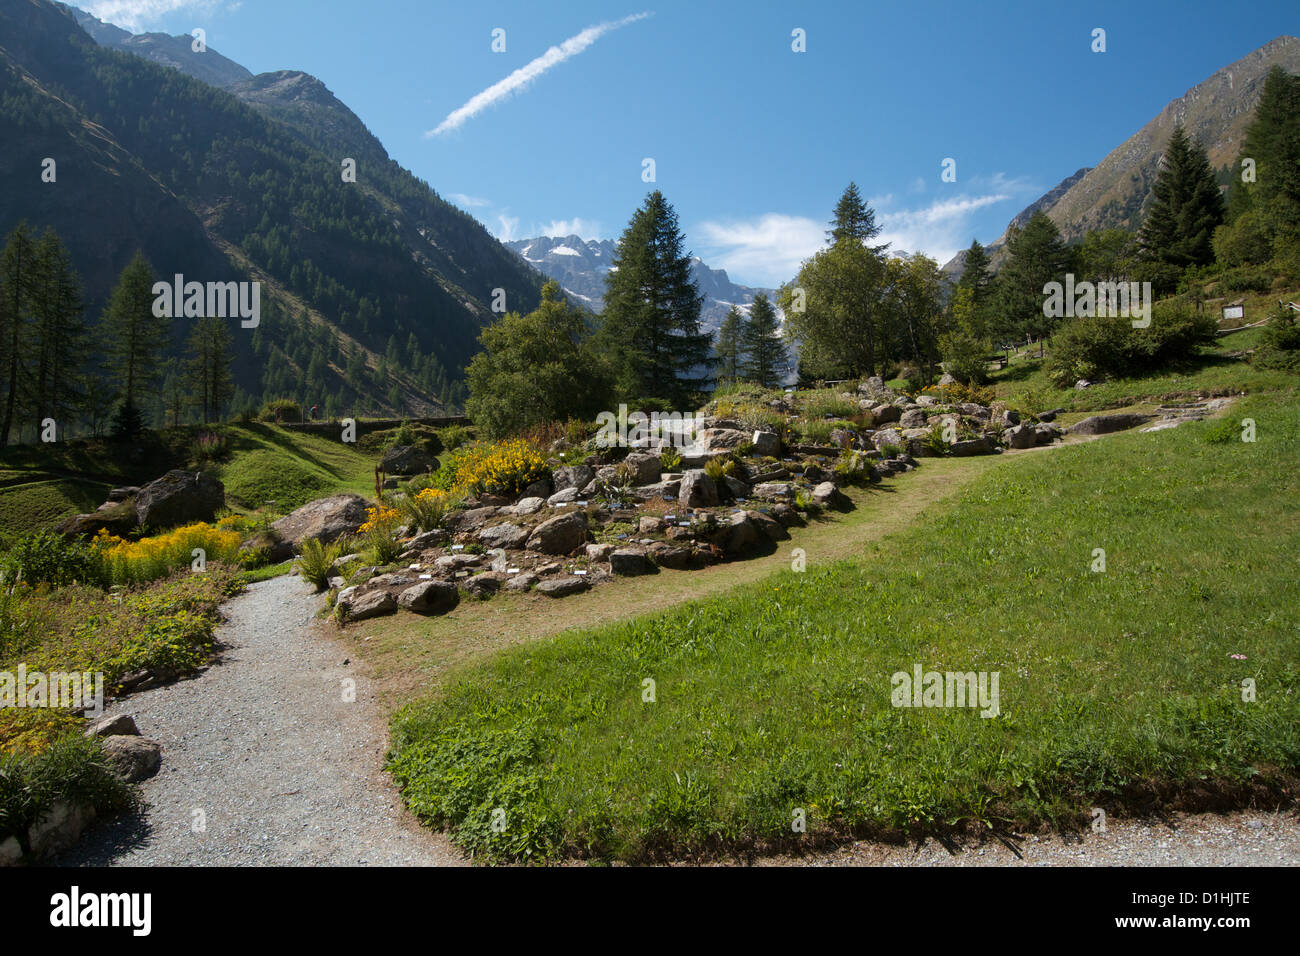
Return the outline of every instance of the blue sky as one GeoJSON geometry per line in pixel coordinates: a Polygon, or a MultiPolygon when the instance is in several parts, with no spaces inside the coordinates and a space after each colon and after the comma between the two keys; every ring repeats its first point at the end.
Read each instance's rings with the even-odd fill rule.
{"type": "Polygon", "coordinates": [[[77,5],[129,29],[184,33],[203,26],[209,45],[254,72],[296,68],[314,74],[362,118],[395,158],[505,239],[576,233],[584,238],[616,238],[647,191],[659,187],[677,210],[691,250],[744,284],[773,286],[791,278],[800,262],[820,246],[832,206],[848,180],[857,181],[894,247],[946,259],[973,239],[992,241],[1019,210],[1079,168],[1095,164],[1172,100],[1213,72],[1279,35],[1300,33],[1295,1],[1090,3],[1026,2],[727,2],[660,0],[447,3],[428,0],[78,0],[77,5]],[[532,77],[500,98],[489,92],[521,69],[532,77]],[[1092,30],[1106,30],[1106,53],[1092,53],[1092,30]],[[945,158],[956,159],[956,182],[940,181],[945,158]],[[805,30],[807,52],[792,51],[792,29],[805,30]],[[641,180],[645,158],[655,159],[656,183],[641,180]],[[505,53],[491,50],[496,27],[505,30],[505,53]]]}

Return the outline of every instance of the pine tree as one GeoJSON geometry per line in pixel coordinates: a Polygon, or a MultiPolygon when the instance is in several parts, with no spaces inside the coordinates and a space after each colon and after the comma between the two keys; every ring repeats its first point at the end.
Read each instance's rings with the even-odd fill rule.
{"type": "Polygon", "coordinates": [[[1223,199],[1203,147],[1189,139],[1181,125],[1176,125],[1164,153],[1152,191],[1151,205],[1139,231],[1139,242],[1145,259],[1184,268],[1191,265],[1203,265],[1214,261],[1212,242],[1214,229],[1223,222],[1225,210],[1223,199]]]}
{"type": "Polygon", "coordinates": [[[699,318],[704,297],[693,280],[690,254],[683,251],[684,239],[678,225],[677,214],[658,190],[651,193],[633,216],[620,241],[607,277],[601,337],[616,364],[620,391],[630,399],[649,398],[664,400],[681,409],[690,406],[709,379],[695,373],[711,364],[711,336],[700,331],[699,318]]]}
{"type": "Polygon", "coordinates": [[[30,294],[35,255],[32,241],[25,222],[20,222],[10,234],[0,259],[0,363],[3,370],[4,398],[3,420],[0,424],[0,448],[7,447],[26,371],[22,361],[22,350],[31,323],[30,310],[30,294]]]}
{"type": "Polygon", "coordinates": [[[64,427],[74,410],[84,407],[79,375],[87,355],[86,336],[79,278],[72,266],[68,252],[52,229],[48,229],[35,246],[31,299],[36,367],[30,381],[31,391],[28,404],[38,422],[50,417],[64,427]]]}
{"type": "Polygon", "coordinates": [[[741,337],[746,357],[743,368],[743,378],[769,388],[774,387],[780,383],[781,373],[787,361],[786,349],[780,338],[781,331],[775,310],[765,294],[755,295],[748,320],[744,324],[741,337]]]}
{"type": "Polygon", "coordinates": [[[102,320],[102,335],[107,344],[110,371],[119,388],[121,402],[113,431],[120,437],[131,437],[143,427],[142,406],[154,390],[161,353],[169,335],[168,319],[153,316],[153,271],[141,252],[137,252],[120,276],[102,320]]]}
{"type": "Polygon", "coordinates": [[[1051,281],[1063,282],[1065,274],[1072,268],[1073,253],[1064,243],[1056,225],[1042,210],[1036,211],[1022,229],[1011,229],[1007,244],[1009,256],[998,276],[997,284],[1002,327],[992,331],[1006,335],[1043,338],[1050,333],[1057,320],[1044,316],[1044,286],[1051,281]]]}
{"type": "Polygon", "coordinates": [[[874,211],[862,198],[857,184],[851,181],[842,194],[835,207],[831,223],[832,227],[827,234],[832,244],[848,239],[860,243],[865,243],[879,234],[880,228],[876,225],[874,211]]]}
{"type": "Polygon", "coordinates": [[[1266,77],[1254,116],[1246,131],[1237,168],[1230,187],[1227,220],[1234,227],[1229,235],[1219,237],[1219,244],[1249,261],[1264,262],[1273,255],[1300,254],[1300,76],[1291,75],[1275,65],[1266,77]],[[1254,183],[1241,182],[1242,162],[1248,159],[1255,164],[1254,183]]]}
{"type": "Polygon", "coordinates": [[[188,377],[193,402],[200,410],[202,420],[205,424],[220,419],[221,410],[233,393],[233,381],[230,369],[232,360],[231,349],[232,341],[226,320],[216,317],[205,317],[197,321],[188,339],[189,356],[188,377]]]}
{"type": "Polygon", "coordinates": [[[743,353],[741,342],[742,316],[737,307],[732,306],[723,319],[715,338],[715,352],[718,362],[718,375],[720,380],[736,381],[741,373],[743,353]]]}
{"type": "Polygon", "coordinates": [[[963,265],[963,272],[957,284],[958,288],[971,289],[972,304],[977,307],[984,305],[988,297],[992,277],[990,273],[990,258],[986,250],[978,240],[973,240],[966,253],[963,265]]]}

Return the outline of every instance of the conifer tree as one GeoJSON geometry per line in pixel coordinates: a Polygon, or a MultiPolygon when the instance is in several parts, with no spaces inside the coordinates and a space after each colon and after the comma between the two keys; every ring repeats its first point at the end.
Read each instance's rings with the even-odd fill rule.
{"type": "Polygon", "coordinates": [[[851,181],[842,194],[834,209],[831,229],[827,233],[832,245],[846,239],[864,243],[878,235],[881,229],[876,225],[874,211],[862,198],[857,184],[851,181]]]}
{"type": "Polygon", "coordinates": [[[198,319],[188,339],[189,357],[188,372],[193,404],[199,408],[204,424],[220,419],[221,410],[230,399],[233,393],[231,337],[226,320],[212,316],[198,319]]]}
{"type": "Polygon", "coordinates": [[[3,382],[3,418],[0,422],[0,448],[7,447],[26,371],[21,360],[31,322],[30,311],[30,294],[35,255],[33,243],[25,222],[20,222],[10,234],[0,259],[0,378],[3,382]]]}
{"type": "Polygon", "coordinates": [[[48,229],[35,245],[30,298],[33,338],[34,368],[29,378],[31,392],[27,402],[37,423],[51,417],[63,428],[73,412],[84,406],[79,376],[87,356],[86,338],[80,280],[72,266],[70,256],[55,232],[48,229]]]}
{"type": "Polygon", "coordinates": [[[690,254],[683,250],[684,242],[676,213],[659,190],[652,192],[634,215],[620,239],[606,283],[601,338],[617,369],[619,391],[628,398],[654,398],[680,408],[690,407],[709,379],[698,372],[712,364],[710,335],[700,330],[699,320],[703,297],[693,279],[690,254]]]}
{"type": "Polygon", "coordinates": [[[143,427],[142,402],[154,391],[162,350],[169,337],[168,319],[155,317],[153,313],[153,294],[154,274],[143,254],[138,251],[120,276],[102,320],[102,332],[108,354],[110,371],[119,388],[120,404],[113,431],[120,437],[131,437],[143,427]]]}
{"type": "Polygon", "coordinates": [[[741,343],[742,317],[738,308],[733,305],[728,311],[721,323],[715,339],[715,351],[718,362],[718,375],[720,380],[733,381],[738,379],[742,370],[743,351],[741,343]]]}
{"type": "Polygon", "coordinates": [[[1153,186],[1151,203],[1139,233],[1139,242],[1145,259],[1180,267],[1208,264],[1214,260],[1212,242],[1214,229],[1223,222],[1225,209],[1223,199],[1204,148],[1188,138],[1181,125],[1176,125],[1161,160],[1160,168],[1153,186]]]}
{"type": "Polygon", "coordinates": [[[765,294],[759,294],[755,296],[748,320],[743,324],[742,341],[746,358],[743,365],[743,375],[745,379],[769,388],[774,387],[780,383],[780,374],[787,360],[786,349],[780,338],[781,329],[775,310],[765,294]]]}

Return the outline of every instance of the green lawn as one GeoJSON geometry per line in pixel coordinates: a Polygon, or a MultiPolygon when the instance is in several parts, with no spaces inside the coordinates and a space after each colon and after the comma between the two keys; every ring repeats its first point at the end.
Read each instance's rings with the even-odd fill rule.
{"type": "Polygon", "coordinates": [[[1080,824],[1095,805],[1120,813],[1154,806],[1225,806],[1292,785],[1300,765],[1300,611],[1298,607],[1300,400],[1293,389],[1280,395],[1250,395],[1229,413],[1257,421],[1257,443],[1235,440],[1235,427],[1207,421],[1153,434],[1129,433],[1042,452],[1004,456],[942,509],[850,560],[780,573],[727,594],[649,616],[513,647],[440,682],[439,693],[396,714],[390,766],[413,812],[479,854],[519,858],[566,854],[646,860],[656,854],[776,846],[830,836],[1040,823],[1080,824]],[[926,670],[999,673],[999,716],[987,720],[971,709],[891,707],[892,674],[926,670]],[[803,811],[808,833],[795,836],[791,823],[803,811]],[[1257,699],[1243,701],[1245,679],[1256,681],[1257,699]],[[1106,552],[1105,572],[1092,571],[1098,547],[1106,552]],[[642,700],[646,679],[654,681],[655,703],[642,700]]]}

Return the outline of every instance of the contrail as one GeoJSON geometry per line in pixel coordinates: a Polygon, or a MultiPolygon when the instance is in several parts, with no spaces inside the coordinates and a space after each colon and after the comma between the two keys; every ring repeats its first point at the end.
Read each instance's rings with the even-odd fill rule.
{"type": "Polygon", "coordinates": [[[651,12],[643,12],[615,21],[605,22],[587,28],[557,46],[552,46],[543,54],[473,97],[462,106],[452,112],[435,128],[424,133],[426,139],[457,128],[482,111],[528,86],[534,80],[552,67],[582,52],[607,33],[650,16],[651,12]]]}

